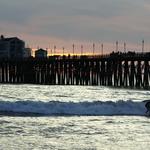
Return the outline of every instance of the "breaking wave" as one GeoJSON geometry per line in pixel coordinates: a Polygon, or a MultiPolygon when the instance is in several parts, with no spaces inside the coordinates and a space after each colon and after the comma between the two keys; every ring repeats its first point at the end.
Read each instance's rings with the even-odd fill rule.
{"type": "Polygon", "coordinates": [[[111,101],[102,102],[104,101],[86,102],[76,102],[78,103],[73,102],[69,102],[51,101],[47,102],[37,101],[17,101],[13,102],[9,101],[0,101],[0,115],[6,115],[15,116],[13,115],[22,116],[71,116],[77,115],[82,116],[92,116],[119,115],[134,115],[138,116],[138,115],[142,116],[145,115],[146,110],[143,102],[127,101],[119,101],[115,102],[111,101]]]}

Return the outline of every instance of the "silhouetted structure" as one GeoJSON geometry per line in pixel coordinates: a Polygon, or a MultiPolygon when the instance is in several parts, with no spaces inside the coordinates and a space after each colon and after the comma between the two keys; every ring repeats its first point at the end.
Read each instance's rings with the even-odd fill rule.
{"type": "Polygon", "coordinates": [[[25,46],[25,42],[16,37],[5,38],[2,34],[0,40],[0,58],[21,58],[23,57],[23,53],[25,46]]]}
{"type": "Polygon", "coordinates": [[[150,53],[135,53],[131,52],[123,54],[124,53],[113,53],[109,55],[101,56],[85,56],[75,57],[68,56],[58,57],[54,57],[39,59],[35,58],[27,59],[8,60],[0,59],[0,83],[26,83],[37,84],[60,85],[97,85],[108,86],[123,87],[140,88],[144,88],[148,89],[150,86],[150,53]]]}
{"type": "Polygon", "coordinates": [[[31,55],[32,52],[32,49],[30,48],[24,48],[23,55],[24,58],[28,58],[31,57],[32,53],[31,55]]]}
{"type": "Polygon", "coordinates": [[[47,58],[47,50],[41,49],[39,49],[35,51],[35,57],[38,58],[47,58]]]}

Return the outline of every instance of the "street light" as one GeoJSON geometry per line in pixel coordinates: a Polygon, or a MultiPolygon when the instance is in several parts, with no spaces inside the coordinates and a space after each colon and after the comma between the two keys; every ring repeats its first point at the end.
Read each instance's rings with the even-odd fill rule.
{"type": "Polygon", "coordinates": [[[142,40],[142,53],[144,53],[144,40],[142,40]]]}
{"type": "Polygon", "coordinates": [[[101,54],[103,57],[103,47],[104,47],[102,42],[101,47],[101,54]]]}
{"type": "Polygon", "coordinates": [[[93,42],[93,55],[94,57],[95,49],[95,44],[93,42]]]}
{"type": "Polygon", "coordinates": [[[83,53],[83,45],[81,45],[81,56],[83,53]]]}
{"type": "Polygon", "coordinates": [[[54,44],[54,56],[56,51],[56,46],[54,44]]]}
{"type": "Polygon", "coordinates": [[[124,53],[126,53],[126,43],[124,41],[124,53]]]}
{"type": "Polygon", "coordinates": [[[65,48],[63,46],[62,50],[63,48],[63,54],[64,56],[64,52],[65,48]]]}
{"type": "Polygon", "coordinates": [[[116,52],[118,52],[118,41],[116,41],[116,52]]]}
{"type": "Polygon", "coordinates": [[[75,45],[74,44],[72,45],[73,49],[73,54],[74,56],[74,51],[75,45]]]}

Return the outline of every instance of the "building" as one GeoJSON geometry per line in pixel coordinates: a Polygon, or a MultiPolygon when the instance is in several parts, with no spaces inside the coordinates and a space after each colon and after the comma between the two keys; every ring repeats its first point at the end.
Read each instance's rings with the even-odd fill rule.
{"type": "Polygon", "coordinates": [[[32,49],[30,48],[24,48],[23,55],[24,58],[28,58],[31,57],[32,53],[31,55],[32,52],[32,49]]]}
{"type": "Polygon", "coordinates": [[[0,40],[0,58],[21,58],[23,57],[23,53],[25,46],[25,42],[16,37],[5,38],[3,35],[1,35],[0,40]]]}
{"type": "Polygon", "coordinates": [[[38,58],[47,58],[47,51],[43,49],[39,48],[41,49],[39,49],[35,51],[35,57],[38,58]]]}

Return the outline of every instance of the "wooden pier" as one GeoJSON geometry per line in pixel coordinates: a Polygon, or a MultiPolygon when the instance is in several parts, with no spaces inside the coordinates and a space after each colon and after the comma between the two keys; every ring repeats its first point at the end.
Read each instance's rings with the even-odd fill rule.
{"type": "Polygon", "coordinates": [[[44,59],[38,59],[34,58],[26,59],[15,59],[17,60],[0,59],[0,83],[29,84],[33,84],[56,85],[96,85],[121,87],[142,88],[148,89],[150,86],[150,53],[129,55],[116,53],[104,56],[82,56],[78,57],[76,56],[70,57],[72,56],[55,57],[55,56],[44,59]]]}

